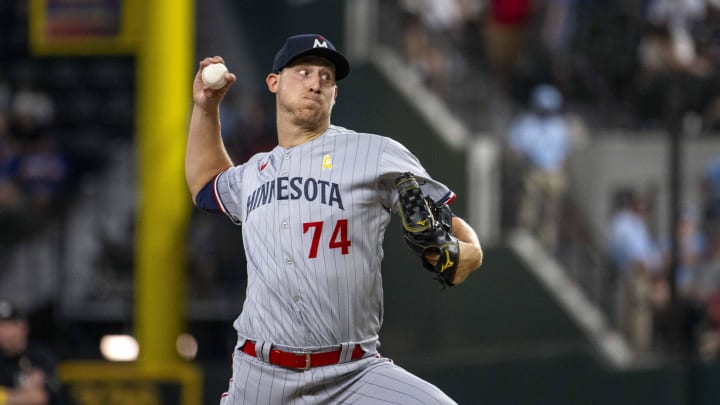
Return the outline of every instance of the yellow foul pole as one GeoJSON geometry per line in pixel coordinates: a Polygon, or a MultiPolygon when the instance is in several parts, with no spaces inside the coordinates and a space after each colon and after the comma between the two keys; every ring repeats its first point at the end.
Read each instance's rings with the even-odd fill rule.
{"type": "Polygon", "coordinates": [[[186,261],[185,247],[186,231],[190,209],[190,198],[184,180],[184,155],[188,119],[192,96],[192,79],[194,72],[194,0],[148,0],[142,2],[143,12],[142,36],[139,42],[137,57],[137,97],[138,193],[139,201],[137,223],[135,267],[135,330],[140,346],[140,364],[150,366],[179,361],[175,344],[177,336],[184,329],[186,261]]]}

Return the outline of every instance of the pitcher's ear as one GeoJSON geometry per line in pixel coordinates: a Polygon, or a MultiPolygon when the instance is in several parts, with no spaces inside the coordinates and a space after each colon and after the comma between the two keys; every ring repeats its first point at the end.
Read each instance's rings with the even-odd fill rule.
{"type": "Polygon", "coordinates": [[[278,73],[271,73],[267,75],[266,79],[266,83],[268,88],[270,92],[275,93],[277,92],[277,89],[279,84],[280,78],[280,74],[278,73]]]}

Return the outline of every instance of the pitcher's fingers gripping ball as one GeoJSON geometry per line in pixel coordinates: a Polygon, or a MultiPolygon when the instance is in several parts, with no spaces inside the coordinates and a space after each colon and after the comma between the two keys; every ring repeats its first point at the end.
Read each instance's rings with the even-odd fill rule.
{"type": "Polygon", "coordinates": [[[396,179],[396,187],[398,191],[400,208],[399,212],[401,220],[403,238],[406,243],[421,259],[424,267],[429,271],[435,274],[435,278],[443,287],[455,285],[452,283],[459,261],[459,242],[452,234],[452,214],[447,204],[437,204],[423,192],[413,174],[408,172],[403,174],[396,179]],[[439,253],[439,259],[435,265],[428,262],[424,255],[429,252],[439,253]]]}
{"type": "Polygon", "coordinates": [[[227,82],[225,75],[228,71],[227,67],[222,63],[212,63],[205,67],[202,71],[201,76],[204,84],[213,89],[219,89],[223,87],[227,82]]]}

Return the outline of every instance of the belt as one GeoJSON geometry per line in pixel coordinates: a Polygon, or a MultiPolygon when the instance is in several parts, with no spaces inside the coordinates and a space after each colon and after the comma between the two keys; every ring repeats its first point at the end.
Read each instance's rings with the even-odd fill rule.
{"type": "MultiPolygon", "coordinates": [[[[271,349],[269,355],[269,363],[291,369],[306,370],[311,368],[336,364],[340,363],[341,349],[333,351],[317,353],[305,353],[287,352],[276,349],[271,349]]],[[[245,353],[251,356],[256,357],[255,343],[248,340],[241,349],[245,353]]],[[[364,352],[359,345],[355,345],[350,358],[355,361],[363,356],[364,352]]]]}

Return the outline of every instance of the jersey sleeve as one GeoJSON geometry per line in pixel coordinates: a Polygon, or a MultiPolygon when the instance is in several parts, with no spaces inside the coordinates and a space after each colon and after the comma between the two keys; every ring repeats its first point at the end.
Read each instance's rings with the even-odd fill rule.
{"type": "Polygon", "coordinates": [[[213,188],[217,205],[221,212],[229,217],[233,223],[240,225],[244,216],[242,200],[242,179],[246,164],[233,167],[221,173],[215,178],[213,188]]]}
{"type": "Polygon", "coordinates": [[[395,186],[395,179],[400,175],[406,172],[411,172],[416,177],[425,193],[436,202],[440,204],[450,204],[455,198],[455,193],[444,184],[432,178],[420,162],[418,158],[403,145],[396,141],[390,138],[385,138],[384,146],[381,154],[380,165],[379,169],[381,186],[385,191],[383,205],[394,210],[398,201],[398,196],[395,186]]]}

